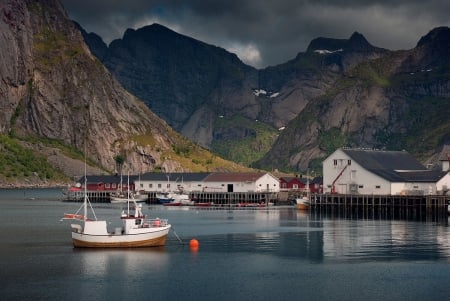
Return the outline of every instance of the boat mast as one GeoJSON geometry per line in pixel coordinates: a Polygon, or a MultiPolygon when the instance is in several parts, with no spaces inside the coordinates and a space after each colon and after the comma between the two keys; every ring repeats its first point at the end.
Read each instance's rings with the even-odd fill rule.
{"type": "MultiPolygon", "coordinates": [[[[87,175],[86,156],[86,152],[85,150],[85,154],[84,171],[84,179],[85,177],[84,186],[84,219],[86,222],[87,216],[87,175]]],[[[85,147],[86,149],[86,146],[85,147]]]]}
{"type": "Polygon", "coordinates": [[[127,190],[127,213],[129,217],[130,213],[130,202],[129,198],[130,192],[129,185],[130,187],[129,176],[129,172],[128,170],[128,175],[127,190]]]}

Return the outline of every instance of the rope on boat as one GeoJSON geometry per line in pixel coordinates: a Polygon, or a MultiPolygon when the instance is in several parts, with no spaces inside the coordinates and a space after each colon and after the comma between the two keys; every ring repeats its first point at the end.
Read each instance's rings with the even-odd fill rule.
{"type": "Polygon", "coordinates": [[[174,234],[180,243],[183,244],[182,240],[180,238],[177,234],[174,228],[172,226],[172,230],[174,234]]]}

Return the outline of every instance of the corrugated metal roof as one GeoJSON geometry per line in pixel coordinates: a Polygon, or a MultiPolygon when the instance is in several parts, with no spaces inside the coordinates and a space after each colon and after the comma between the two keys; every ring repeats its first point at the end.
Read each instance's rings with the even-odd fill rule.
{"type": "Polygon", "coordinates": [[[221,173],[216,172],[208,175],[204,180],[206,182],[243,182],[247,181],[256,182],[259,178],[263,177],[266,173],[260,172],[250,173],[252,172],[242,173],[225,172],[221,173]]]}
{"type": "MultiPolygon", "coordinates": [[[[121,179],[120,175],[88,175],[86,176],[87,180],[87,183],[120,183],[121,179]]],[[[128,179],[128,176],[123,176],[122,178],[122,182],[123,184],[127,183],[128,179]]],[[[83,176],[79,178],[78,182],[80,183],[84,183],[84,176],[83,176]]],[[[130,182],[134,182],[136,177],[137,176],[131,176],[130,174],[130,182]]]]}
{"type": "Polygon", "coordinates": [[[448,173],[443,171],[429,170],[424,171],[398,172],[399,175],[403,178],[405,182],[436,182],[438,181],[448,173]]]}
{"type": "Polygon", "coordinates": [[[342,149],[350,158],[367,170],[391,182],[435,182],[442,178],[446,174],[445,172],[429,170],[411,155],[405,151],[384,151],[376,150],[354,149],[342,149]]]}
{"type": "Polygon", "coordinates": [[[211,173],[146,173],[142,175],[141,176],[141,180],[148,181],[163,181],[178,182],[182,182],[184,181],[189,182],[202,181],[211,173]]]}

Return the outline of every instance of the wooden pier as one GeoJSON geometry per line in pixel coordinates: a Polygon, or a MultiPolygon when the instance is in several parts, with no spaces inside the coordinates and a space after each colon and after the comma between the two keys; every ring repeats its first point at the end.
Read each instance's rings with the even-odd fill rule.
{"type": "MultiPolygon", "coordinates": [[[[190,192],[189,195],[192,200],[199,204],[212,204],[218,206],[237,206],[240,204],[264,204],[266,205],[270,203],[276,204],[278,201],[278,194],[274,192],[223,192],[219,193],[215,192],[190,192]]],[[[156,192],[149,192],[149,203],[156,203],[156,192]]]]}
{"type": "Polygon", "coordinates": [[[428,217],[447,218],[448,214],[448,205],[450,200],[450,196],[438,195],[363,195],[341,194],[315,194],[311,196],[311,209],[315,211],[342,216],[359,215],[365,217],[394,217],[415,218],[420,219],[428,217]]]}
{"type": "MultiPolygon", "coordinates": [[[[103,191],[87,191],[87,195],[90,202],[99,203],[108,203],[110,202],[111,192],[103,191]]],[[[84,191],[71,191],[66,193],[65,201],[74,202],[83,202],[84,200],[84,191]]]]}

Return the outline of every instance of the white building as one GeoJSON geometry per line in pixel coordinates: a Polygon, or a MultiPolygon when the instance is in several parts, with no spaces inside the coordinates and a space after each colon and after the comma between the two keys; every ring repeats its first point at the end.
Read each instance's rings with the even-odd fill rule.
{"type": "Polygon", "coordinates": [[[213,173],[146,173],[140,176],[140,182],[135,183],[137,189],[149,192],[172,192],[181,189],[186,192],[279,192],[280,188],[279,179],[269,173],[255,172],[251,173],[229,172],[215,172],[213,173]]]}
{"type": "Polygon", "coordinates": [[[211,173],[146,173],[141,176],[140,181],[140,187],[136,182],[136,187],[147,192],[171,192],[175,191],[182,190],[186,192],[198,191],[202,191],[204,186],[204,179],[211,173]]]}
{"type": "Polygon", "coordinates": [[[280,186],[279,179],[268,173],[257,172],[237,173],[227,173],[212,173],[204,179],[204,191],[207,192],[280,192],[280,186]]]}
{"type": "Polygon", "coordinates": [[[357,194],[378,194],[383,195],[414,194],[418,195],[427,194],[441,194],[450,188],[450,177],[447,171],[430,170],[426,168],[406,151],[384,151],[368,149],[352,149],[340,148],[323,161],[323,183],[324,193],[357,194]]]}

